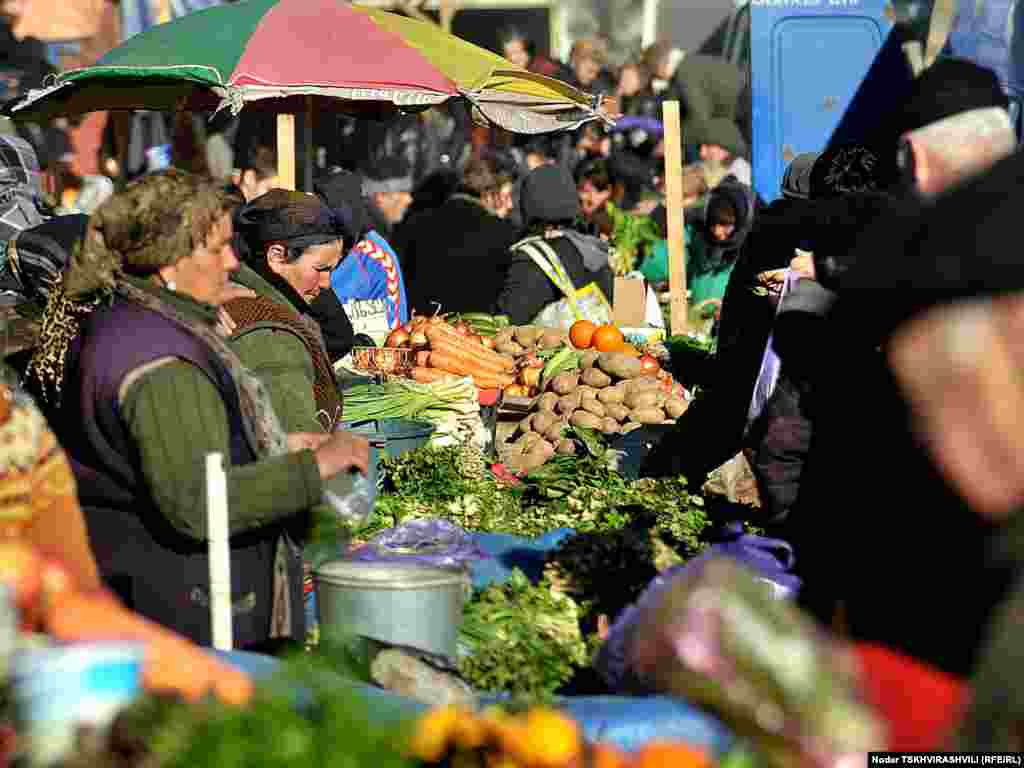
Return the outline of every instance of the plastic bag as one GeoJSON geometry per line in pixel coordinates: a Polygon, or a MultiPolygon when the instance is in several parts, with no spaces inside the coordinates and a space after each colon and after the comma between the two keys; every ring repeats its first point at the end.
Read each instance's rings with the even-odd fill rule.
{"type": "Polygon", "coordinates": [[[353,480],[351,492],[341,497],[328,488],[324,489],[322,499],[334,512],[340,521],[352,527],[359,527],[366,524],[369,520],[373,510],[372,499],[375,495],[372,491],[369,478],[364,473],[356,473],[353,480]]]}
{"type": "Polygon", "coordinates": [[[636,693],[651,693],[647,683],[632,675],[627,667],[628,646],[642,610],[655,604],[662,594],[681,580],[691,580],[699,577],[707,563],[718,558],[729,558],[745,566],[780,600],[795,597],[801,587],[801,580],[792,573],[796,558],[790,545],[786,541],[743,533],[742,525],[729,525],[701,555],[685,564],[668,569],[653,579],[635,604],[628,607],[615,620],[595,662],[595,669],[609,687],[617,691],[636,693]]]}
{"type": "Polygon", "coordinates": [[[800,765],[827,768],[846,764],[849,757],[885,746],[885,730],[870,706],[861,699],[858,661],[850,648],[832,639],[788,601],[775,600],[750,573],[725,557],[708,563],[698,577],[676,580],[649,605],[642,605],[628,650],[628,664],[640,677],[650,680],[658,692],[681,697],[721,718],[739,736],[749,738],[770,763],[776,766],[800,765]]]}
{"type": "Polygon", "coordinates": [[[418,519],[403,523],[396,527],[383,531],[372,538],[367,544],[348,555],[346,559],[367,562],[400,562],[420,564],[443,568],[467,569],[476,561],[488,558],[488,554],[477,545],[471,534],[448,521],[437,519],[418,519]]]}

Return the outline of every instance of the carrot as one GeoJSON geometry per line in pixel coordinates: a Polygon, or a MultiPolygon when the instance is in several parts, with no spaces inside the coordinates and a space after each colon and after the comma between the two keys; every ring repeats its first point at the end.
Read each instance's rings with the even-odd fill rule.
{"type": "Polygon", "coordinates": [[[492,362],[475,356],[463,347],[445,338],[436,338],[431,344],[431,351],[442,355],[460,359],[482,371],[486,370],[498,374],[508,373],[505,369],[492,362]]]}
{"type": "Polygon", "coordinates": [[[513,377],[482,366],[476,361],[468,357],[440,351],[432,351],[430,357],[430,367],[465,376],[472,376],[490,379],[508,379],[509,383],[513,382],[513,377]]]}
{"type": "Polygon", "coordinates": [[[474,384],[481,389],[502,389],[510,384],[515,380],[510,377],[505,377],[495,378],[477,375],[473,375],[474,384]]]}
{"type": "Polygon", "coordinates": [[[427,328],[426,335],[431,344],[432,350],[435,343],[443,340],[453,344],[458,348],[476,359],[490,363],[494,366],[498,366],[499,370],[511,372],[515,370],[515,363],[513,359],[474,343],[459,335],[452,330],[451,331],[435,326],[427,328]]]}
{"type": "Polygon", "coordinates": [[[431,383],[445,379],[456,375],[440,369],[421,366],[417,366],[412,369],[412,379],[420,383],[431,383]]]}

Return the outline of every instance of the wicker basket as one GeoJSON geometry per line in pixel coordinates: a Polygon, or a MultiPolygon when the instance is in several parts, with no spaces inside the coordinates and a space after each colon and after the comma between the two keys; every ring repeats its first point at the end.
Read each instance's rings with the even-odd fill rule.
{"type": "Polygon", "coordinates": [[[361,347],[354,347],[351,352],[353,364],[356,369],[374,373],[393,374],[406,372],[414,368],[415,358],[415,352],[409,349],[393,348],[361,347]]]}

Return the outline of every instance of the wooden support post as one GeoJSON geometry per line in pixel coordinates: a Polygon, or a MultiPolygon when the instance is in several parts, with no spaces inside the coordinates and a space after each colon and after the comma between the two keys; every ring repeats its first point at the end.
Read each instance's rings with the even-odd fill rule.
{"type": "Polygon", "coordinates": [[[281,188],[292,190],[296,190],[296,161],[295,120],[294,114],[277,114],[277,147],[278,181],[281,188]]]}
{"type": "Polygon", "coordinates": [[[315,158],[315,149],[313,139],[313,96],[305,96],[305,110],[303,124],[302,151],[301,155],[303,159],[303,191],[313,194],[313,185],[315,158]]]}
{"type": "Polygon", "coordinates": [[[455,4],[455,0],[440,0],[439,18],[441,26],[444,32],[451,34],[452,21],[456,10],[455,4]]]}
{"type": "Polygon", "coordinates": [[[667,224],[667,234],[671,316],[671,335],[685,334],[688,329],[688,312],[682,180],[683,176],[683,151],[679,101],[665,101],[663,106],[665,177],[667,224]]]}

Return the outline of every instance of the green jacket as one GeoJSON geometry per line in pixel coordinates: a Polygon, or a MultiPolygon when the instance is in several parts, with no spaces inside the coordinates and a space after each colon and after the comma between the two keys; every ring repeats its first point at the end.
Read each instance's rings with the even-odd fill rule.
{"type": "MultiPolygon", "coordinates": [[[[198,367],[173,358],[149,368],[126,383],[120,397],[122,416],[138,448],[142,472],[161,513],[182,533],[201,540],[206,538],[206,483],[203,456],[214,451],[230,457],[230,436],[227,409],[216,387],[198,367]]],[[[290,517],[320,502],[323,486],[314,452],[306,450],[241,466],[226,467],[231,533],[237,533],[290,517]]],[[[161,290],[160,297],[184,315],[209,323],[216,322],[216,310],[187,298],[161,290]]],[[[159,290],[142,281],[132,281],[145,290],[159,290]]]]}
{"type": "MultiPolygon", "coordinates": [[[[317,432],[325,429],[316,418],[318,408],[313,395],[314,369],[310,354],[302,340],[292,331],[277,323],[258,323],[240,331],[231,337],[230,343],[245,365],[264,382],[285,432],[317,432]]],[[[253,290],[261,297],[289,307],[290,303],[277,289],[249,267],[243,265],[233,278],[234,282],[253,290]]]]}
{"type": "MultiPolygon", "coordinates": [[[[690,306],[696,306],[708,299],[722,300],[735,262],[731,262],[727,264],[711,263],[707,256],[703,236],[696,234],[692,225],[686,225],[684,230],[686,247],[687,287],[690,292],[689,302],[690,306]]],[[[651,253],[640,266],[640,271],[650,283],[663,283],[669,280],[668,267],[668,252],[667,241],[661,240],[656,243],[651,253]]]]}

